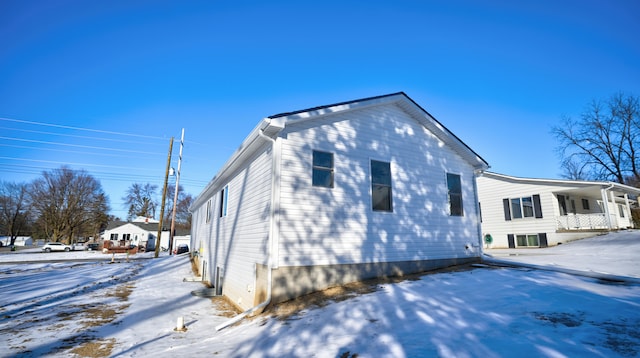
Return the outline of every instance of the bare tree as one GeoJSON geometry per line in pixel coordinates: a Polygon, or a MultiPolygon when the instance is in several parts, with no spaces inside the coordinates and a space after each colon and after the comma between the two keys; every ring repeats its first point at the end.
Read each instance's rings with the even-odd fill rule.
{"type": "Polygon", "coordinates": [[[28,193],[28,184],[24,183],[15,183],[2,181],[0,184],[0,226],[2,233],[7,234],[10,238],[10,245],[14,245],[17,237],[25,234],[29,224],[30,216],[29,211],[30,207],[28,193]]]}
{"type": "MultiPolygon", "coordinates": [[[[194,199],[190,194],[184,192],[183,186],[179,185],[178,188],[178,197],[176,207],[176,213],[175,224],[176,228],[189,229],[191,222],[191,214],[189,213],[189,209],[194,199]]],[[[165,222],[170,223],[171,221],[173,206],[173,193],[175,193],[175,184],[168,184],[167,193],[171,193],[171,198],[169,198],[167,203],[168,205],[165,213],[165,222]]]]}
{"type": "Polygon", "coordinates": [[[98,225],[106,216],[108,209],[108,201],[99,182],[85,171],[78,171],[65,167],[47,172],[43,172],[42,177],[33,181],[30,193],[32,207],[38,216],[38,223],[46,238],[53,241],[59,241],[66,238],[70,241],[77,236],[84,234],[91,226],[98,225]]]}
{"type": "Polygon", "coordinates": [[[128,210],[128,215],[127,219],[130,220],[138,216],[151,217],[155,217],[156,208],[158,207],[158,202],[154,198],[156,195],[157,186],[147,183],[148,184],[133,183],[126,192],[126,196],[122,198],[128,210]]]}
{"type": "Polygon", "coordinates": [[[638,97],[620,93],[612,96],[606,101],[593,100],[582,114],[579,121],[565,115],[560,125],[552,128],[552,132],[559,141],[558,151],[561,157],[566,177],[573,177],[577,172],[588,179],[601,180],[611,180],[621,183],[637,182],[640,177],[638,152],[640,144],[640,101],[638,97]]]}

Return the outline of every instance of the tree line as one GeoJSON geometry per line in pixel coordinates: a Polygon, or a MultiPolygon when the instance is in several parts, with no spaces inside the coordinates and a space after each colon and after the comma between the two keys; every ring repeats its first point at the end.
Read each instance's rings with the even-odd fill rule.
{"type": "MultiPolygon", "coordinates": [[[[19,183],[4,181],[0,182],[0,235],[10,236],[10,245],[14,244],[17,236],[30,236],[35,239],[51,241],[75,242],[77,238],[96,237],[107,227],[109,222],[121,220],[109,214],[109,201],[99,181],[84,170],[74,170],[65,166],[49,171],[44,171],[41,176],[30,182],[19,183]]],[[[127,206],[128,212],[127,220],[140,216],[154,218],[158,203],[155,185],[134,183],[127,191],[123,199],[127,206]]],[[[193,200],[191,195],[185,193],[179,185],[176,209],[176,228],[190,229],[191,219],[188,208],[193,200]]],[[[175,185],[169,192],[171,200],[166,204],[169,208],[168,213],[164,219],[166,223],[171,223],[175,185]]]]}

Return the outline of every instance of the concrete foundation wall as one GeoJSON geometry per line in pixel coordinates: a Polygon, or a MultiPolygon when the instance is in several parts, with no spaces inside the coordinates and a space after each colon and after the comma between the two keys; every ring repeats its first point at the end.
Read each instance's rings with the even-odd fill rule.
{"type": "MultiPolygon", "coordinates": [[[[308,266],[282,267],[273,270],[272,304],[282,302],[310,293],[339,285],[379,277],[393,277],[428,271],[458,265],[480,262],[479,257],[470,257],[468,258],[460,258],[414,261],[355,264],[308,266]]],[[[263,265],[259,265],[258,270],[256,300],[260,297],[266,297],[266,287],[259,282],[266,282],[266,274],[267,268],[263,265]]]]}

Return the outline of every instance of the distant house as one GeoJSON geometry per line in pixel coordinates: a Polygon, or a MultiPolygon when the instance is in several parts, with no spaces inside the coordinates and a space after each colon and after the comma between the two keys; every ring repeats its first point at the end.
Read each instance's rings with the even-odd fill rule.
{"type": "Polygon", "coordinates": [[[477,180],[479,201],[482,215],[482,228],[485,238],[491,237],[489,247],[500,248],[545,247],[614,230],[632,228],[631,207],[636,204],[636,198],[640,193],[640,189],[611,182],[521,178],[485,171],[477,180]]]}
{"type": "Polygon", "coordinates": [[[464,143],[403,92],[270,116],[260,121],[232,156],[196,199],[190,209],[193,215],[191,247],[203,278],[242,309],[262,307],[268,303],[282,301],[331,286],[373,277],[406,274],[479,260],[481,237],[475,182],[475,174],[487,168],[487,163],[464,143]]]}
{"type": "MultiPolygon", "coordinates": [[[[158,221],[152,219],[138,218],[131,222],[123,222],[119,221],[110,223],[107,227],[102,236],[102,240],[108,240],[114,243],[115,246],[127,246],[129,245],[142,246],[148,249],[155,249],[155,245],[158,231],[158,221]]],[[[186,243],[190,240],[188,238],[189,230],[176,230],[174,238],[174,242],[186,243]]],[[[168,248],[169,239],[170,235],[168,230],[163,230],[161,234],[160,247],[168,248]]]]}
{"type": "MultiPolygon", "coordinates": [[[[14,244],[16,246],[30,246],[34,245],[34,242],[32,238],[28,236],[18,236],[15,241],[14,244]]],[[[9,236],[0,236],[0,247],[5,246],[9,246],[11,243],[11,237],[9,236]]]]}

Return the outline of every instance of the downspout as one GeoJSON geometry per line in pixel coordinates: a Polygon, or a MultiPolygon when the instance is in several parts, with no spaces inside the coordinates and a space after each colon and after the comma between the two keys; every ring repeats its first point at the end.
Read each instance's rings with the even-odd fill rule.
{"type": "Polygon", "coordinates": [[[483,169],[474,170],[474,178],[473,185],[474,195],[476,199],[476,211],[477,223],[478,239],[478,243],[479,253],[480,259],[482,259],[483,253],[483,241],[482,224],[481,211],[478,191],[477,184],[477,178],[483,175],[484,171],[483,169]]]}
{"type": "Polygon", "coordinates": [[[267,254],[267,295],[265,300],[259,304],[247,310],[215,327],[216,331],[219,331],[238,322],[248,316],[263,309],[271,302],[272,290],[272,257],[271,250],[274,227],[274,222],[275,212],[274,207],[275,203],[273,196],[276,176],[275,165],[276,160],[275,145],[276,141],[272,138],[264,134],[262,128],[257,132],[260,137],[269,141],[272,143],[272,163],[274,163],[272,167],[272,201],[270,211],[270,225],[268,241],[267,254]]]}
{"type": "Polygon", "coordinates": [[[607,195],[607,191],[611,190],[615,186],[612,182],[608,188],[602,188],[601,190],[601,194],[603,201],[605,213],[608,225],[609,230],[612,230],[612,225],[611,216],[609,208],[609,200],[607,195]]]}

